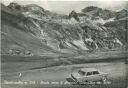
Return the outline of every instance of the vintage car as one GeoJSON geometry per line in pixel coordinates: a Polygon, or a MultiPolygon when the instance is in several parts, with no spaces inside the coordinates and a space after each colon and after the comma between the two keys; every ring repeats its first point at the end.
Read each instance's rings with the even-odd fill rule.
{"type": "Polygon", "coordinates": [[[79,84],[80,83],[94,82],[101,81],[101,82],[105,82],[107,79],[108,74],[100,71],[95,68],[81,68],[83,69],[79,69],[77,72],[73,72],[71,75],[71,78],[74,82],[79,84]]]}

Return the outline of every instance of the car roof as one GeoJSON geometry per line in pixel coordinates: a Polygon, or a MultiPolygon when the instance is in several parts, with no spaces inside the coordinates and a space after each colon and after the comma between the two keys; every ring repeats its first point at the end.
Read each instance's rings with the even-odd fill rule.
{"type": "Polygon", "coordinates": [[[86,72],[97,71],[97,69],[95,68],[82,68],[79,70],[86,72]]]}

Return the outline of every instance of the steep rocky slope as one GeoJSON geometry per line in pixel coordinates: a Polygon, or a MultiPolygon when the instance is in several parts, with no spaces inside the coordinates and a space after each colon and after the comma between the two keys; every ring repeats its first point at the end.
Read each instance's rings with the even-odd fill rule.
{"type": "MultiPolygon", "coordinates": [[[[82,15],[84,13],[78,13],[78,14],[80,21],[75,20],[73,16],[69,18],[67,15],[65,15],[53,13],[38,6],[34,4],[22,6],[15,3],[11,3],[9,6],[5,6],[1,3],[1,10],[2,26],[1,30],[2,40],[2,53],[6,54],[12,52],[19,52],[23,54],[27,51],[32,52],[30,53],[41,55],[46,54],[50,54],[71,53],[78,53],[96,50],[99,49],[110,49],[122,47],[125,43],[122,38],[119,34],[115,27],[109,27],[109,22],[111,22],[110,18],[116,17],[113,15],[108,17],[108,15],[107,14],[104,18],[103,16],[109,11],[107,10],[98,12],[100,13],[100,16],[95,16],[94,14],[93,18],[89,13],[82,15]],[[101,19],[106,22],[103,24],[93,19],[94,16],[99,17],[98,20],[101,19]]],[[[93,13],[97,11],[95,11],[91,10],[93,13]]],[[[116,22],[114,18],[112,21],[116,22]]],[[[125,30],[124,28],[121,30],[125,30]]]]}

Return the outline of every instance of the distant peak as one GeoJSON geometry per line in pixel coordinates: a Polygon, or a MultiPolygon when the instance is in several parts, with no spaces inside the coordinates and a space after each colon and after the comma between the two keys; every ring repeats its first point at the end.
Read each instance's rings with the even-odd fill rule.
{"type": "Polygon", "coordinates": [[[6,7],[8,7],[12,9],[16,9],[20,10],[22,6],[17,3],[11,2],[13,3],[11,3],[6,7]]]}
{"type": "Polygon", "coordinates": [[[103,10],[101,8],[94,6],[87,6],[89,7],[84,7],[86,8],[82,9],[82,12],[89,12],[95,10],[103,10]]]}

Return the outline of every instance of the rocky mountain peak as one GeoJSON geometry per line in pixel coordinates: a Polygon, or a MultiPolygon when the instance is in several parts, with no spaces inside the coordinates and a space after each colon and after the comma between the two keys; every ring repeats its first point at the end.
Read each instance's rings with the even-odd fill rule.
{"type": "Polygon", "coordinates": [[[89,6],[87,7],[83,9],[82,8],[82,12],[84,12],[84,13],[96,10],[102,10],[102,9],[95,6],[89,6]]]}
{"type": "Polygon", "coordinates": [[[8,7],[15,10],[23,10],[23,6],[18,4],[19,3],[15,3],[14,2],[10,3],[7,7],[8,7]]]}
{"type": "Polygon", "coordinates": [[[128,11],[125,9],[123,9],[119,11],[116,13],[116,19],[118,20],[122,18],[128,17],[128,11]]]}
{"type": "Polygon", "coordinates": [[[26,5],[25,8],[24,6],[25,10],[32,11],[39,11],[43,12],[44,10],[45,9],[35,4],[28,4],[30,5],[26,5]]]}
{"type": "Polygon", "coordinates": [[[70,14],[69,12],[69,18],[73,18],[77,21],[79,21],[79,19],[78,15],[74,9],[73,12],[72,10],[70,14]]]}
{"type": "Polygon", "coordinates": [[[98,17],[99,17],[105,20],[109,19],[113,17],[114,17],[115,14],[116,13],[110,10],[104,9],[94,6],[90,6],[88,7],[87,7],[83,9],[82,8],[82,12],[84,12],[84,13],[92,16],[93,18],[98,17]]]}

